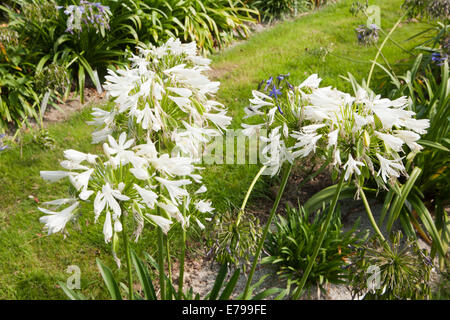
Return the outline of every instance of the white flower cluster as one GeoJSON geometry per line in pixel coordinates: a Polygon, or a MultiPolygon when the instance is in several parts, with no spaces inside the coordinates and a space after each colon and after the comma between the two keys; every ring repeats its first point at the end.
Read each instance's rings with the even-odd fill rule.
{"type": "Polygon", "coordinates": [[[217,92],[220,83],[210,81],[204,73],[209,67],[210,60],[196,55],[197,51],[195,42],[187,44],[181,44],[179,40],[170,39],[161,47],[139,48],[140,54],[131,56],[131,69],[114,71],[110,70],[105,87],[111,97],[115,98],[116,106],[109,112],[96,109],[94,113],[95,120],[90,123],[102,127],[92,135],[94,143],[105,140],[108,135],[120,128],[121,122],[131,120],[147,134],[139,135],[135,138],[146,137],[150,133],[162,134],[164,138],[172,140],[182,153],[194,157],[199,157],[201,152],[201,146],[208,142],[212,136],[216,136],[231,123],[231,117],[225,115],[227,111],[222,104],[212,99],[213,95],[217,92]]]}
{"type": "Polygon", "coordinates": [[[170,40],[160,48],[141,49],[141,55],[132,57],[132,68],[110,73],[105,87],[116,104],[111,112],[95,108],[93,124],[103,127],[92,135],[95,142],[107,140],[103,145],[103,155],[94,155],[66,149],[61,166],[68,171],[41,171],[41,177],[52,182],[68,176],[72,185],[73,197],[43,203],[51,207],[69,206],[59,212],[38,208],[48,215],[40,218],[50,233],[62,231],[67,223],[83,211],[93,211],[95,222],[104,213],[104,225],[103,230],[105,241],[109,242],[117,232],[122,232],[124,214],[132,213],[137,224],[135,235],[137,240],[145,222],[158,226],[166,234],[175,222],[179,222],[185,230],[194,219],[201,229],[205,227],[197,217],[214,211],[210,201],[199,199],[207,190],[198,171],[202,169],[195,166],[198,144],[208,141],[211,135],[222,134],[220,129],[225,129],[230,121],[223,106],[207,97],[217,91],[219,83],[210,82],[202,73],[207,67],[209,60],[196,56],[196,43],[182,44],[178,41],[170,40]],[[209,120],[219,128],[208,128],[209,120]],[[178,133],[177,128],[182,125],[187,130],[178,133]],[[173,65],[167,69],[161,68],[167,64],[173,65]],[[180,150],[173,153],[175,146],[180,150]]]}
{"type": "MultiPolygon", "coordinates": [[[[122,231],[121,217],[124,210],[132,211],[139,219],[150,220],[163,229],[167,234],[173,219],[181,223],[183,229],[189,225],[190,217],[197,212],[205,213],[213,210],[209,201],[199,200],[193,202],[190,195],[184,187],[193,183],[201,183],[201,176],[196,173],[196,167],[192,164],[193,160],[187,157],[172,157],[164,153],[158,153],[154,144],[150,140],[146,144],[134,145],[133,139],[126,141],[126,133],[122,133],[117,142],[112,136],[108,136],[108,142],[103,145],[105,155],[101,156],[83,153],[75,150],[65,150],[64,155],[66,160],[61,161],[61,166],[69,171],[41,171],[41,177],[50,181],[56,181],[67,176],[74,188],[74,199],[62,199],[44,203],[45,205],[56,206],[71,204],[67,209],[57,212],[42,208],[38,209],[49,215],[40,219],[47,227],[49,234],[63,230],[67,222],[74,217],[81,201],[92,203],[96,222],[103,212],[105,219],[103,230],[106,242],[110,241],[114,231],[118,232],[122,231]],[[157,206],[163,210],[163,215],[159,216],[153,214],[157,206]],[[179,208],[184,205],[187,213],[184,217],[179,208]]],[[[202,185],[194,194],[206,192],[206,187],[202,185]]],[[[194,216],[195,220],[201,225],[200,221],[194,216]]]]}
{"type": "Polygon", "coordinates": [[[244,118],[257,117],[257,124],[243,124],[244,132],[248,135],[256,134],[261,128],[270,128],[269,138],[261,137],[261,141],[267,145],[262,151],[266,157],[263,161],[272,175],[277,173],[283,161],[293,162],[297,158],[304,158],[318,153],[329,158],[337,169],[345,171],[345,181],[354,174],[361,175],[363,170],[369,170],[380,185],[399,177],[405,170],[400,153],[405,153],[404,144],[412,151],[417,152],[423,149],[417,142],[429,126],[429,119],[418,120],[414,118],[415,113],[408,109],[409,101],[405,96],[395,100],[383,98],[358,86],[355,97],[331,87],[319,87],[321,80],[315,73],[297,87],[289,86],[282,96],[272,97],[258,91],[253,91],[253,97],[250,101],[250,106],[245,109],[247,116],[244,118]]]}

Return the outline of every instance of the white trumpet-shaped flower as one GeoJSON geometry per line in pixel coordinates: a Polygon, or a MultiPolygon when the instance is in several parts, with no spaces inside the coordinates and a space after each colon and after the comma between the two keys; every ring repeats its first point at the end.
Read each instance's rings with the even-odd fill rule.
{"type": "Polygon", "coordinates": [[[113,159],[119,164],[124,165],[130,162],[134,156],[134,152],[126,149],[128,149],[134,144],[134,139],[126,140],[127,135],[124,131],[119,137],[117,142],[113,137],[109,135],[108,138],[109,145],[105,143],[103,147],[106,154],[109,155],[114,155],[113,159]]]}
{"type": "Polygon", "coordinates": [[[377,175],[378,175],[379,177],[380,173],[382,178],[385,183],[390,179],[394,177],[397,178],[400,176],[400,172],[404,171],[404,167],[402,163],[400,158],[394,160],[390,160],[383,157],[379,154],[377,152],[376,156],[380,162],[380,169],[377,175]]]}
{"type": "Polygon", "coordinates": [[[100,214],[106,207],[112,210],[116,216],[120,216],[122,211],[120,206],[117,200],[122,201],[126,201],[131,199],[128,196],[124,195],[118,190],[114,190],[108,182],[103,186],[101,191],[98,191],[94,201],[94,211],[96,220],[100,214]]]}
{"type": "Polygon", "coordinates": [[[345,171],[345,174],[344,179],[347,180],[353,173],[357,173],[355,174],[359,175],[361,174],[360,168],[359,170],[358,166],[365,166],[363,162],[355,160],[353,158],[351,154],[349,154],[348,159],[348,160],[343,167],[345,171]]]}
{"type": "Polygon", "coordinates": [[[42,212],[49,215],[44,216],[39,219],[40,222],[45,224],[45,228],[48,230],[48,234],[52,234],[60,231],[64,229],[66,224],[73,218],[75,209],[79,206],[79,202],[76,201],[70,206],[63,210],[59,212],[55,212],[44,208],[37,208],[42,212]]]}
{"type": "Polygon", "coordinates": [[[195,205],[198,211],[202,213],[211,213],[214,209],[211,205],[211,201],[199,200],[195,205]]]}
{"type": "Polygon", "coordinates": [[[136,184],[134,184],[134,187],[137,192],[138,192],[146,206],[151,209],[154,209],[158,198],[158,195],[154,192],[145,188],[143,188],[136,184]]]}
{"type": "Polygon", "coordinates": [[[184,189],[180,187],[193,183],[191,181],[186,179],[178,180],[168,180],[161,177],[155,177],[155,179],[159,182],[166,188],[168,192],[172,202],[178,204],[180,199],[184,196],[188,196],[188,192],[184,189]]]}
{"type": "Polygon", "coordinates": [[[173,223],[172,221],[168,219],[157,215],[147,214],[146,215],[147,217],[152,220],[155,224],[161,228],[164,234],[167,234],[170,229],[170,228],[173,223]]]}
{"type": "Polygon", "coordinates": [[[93,155],[89,153],[84,153],[71,149],[64,151],[64,157],[68,160],[78,164],[84,161],[86,161],[91,164],[95,164],[95,162],[98,157],[97,155],[93,155]]]}

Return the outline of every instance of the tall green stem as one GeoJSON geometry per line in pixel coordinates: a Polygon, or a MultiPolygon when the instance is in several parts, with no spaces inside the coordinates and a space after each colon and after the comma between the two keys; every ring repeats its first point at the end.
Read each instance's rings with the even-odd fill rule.
{"type": "Polygon", "coordinates": [[[243,296],[243,300],[247,300],[249,292],[256,266],[259,260],[259,257],[261,253],[264,242],[268,232],[275,213],[277,209],[289,177],[292,168],[292,164],[290,162],[284,173],[280,187],[274,204],[271,211],[267,222],[265,227],[261,238],[260,238],[250,272],[249,277],[246,284],[245,289],[243,296]]]}
{"type": "Polygon", "coordinates": [[[367,83],[367,87],[370,87],[370,83],[373,71],[377,60],[383,48],[387,41],[403,19],[405,15],[403,15],[396,23],[394,26],[387,35],[381,45],[374,59],[369,72],[367,83]]]}
{"type": "Polygon", "coordinates": [[[320,235],[318,240],[316,243],[314,250],[307,267],[301,279],[301,281],[295,292],[294,291],[293,299],[298,299],[301,293],[309,275],[311,271],[313,264],[314,264],[326,234],[329,225],[338,200],[340,194],[343,187],[345,173],[342,173],[339,181],[337,187],[336,191],[333,197],[332,202],[330,206],[324,223],[322,226],[320,235]]]}
{"type": "Polygon", "coordinates": [[[128,240],[128,236],[126,230],[126,225],[124,217],[124,214],[122,214],[120,220],[121,218],[122,228],[122,236],[124,244],[126,255],[127,268],[128,278],[129,298],[130,300],[134,300],[133,288],[132,269],[131,257],[129,241],[128,240]]]}
{"type": "Polygon", "coordinates": [[[263,165],[254,178],[246,194],[244,199],[240,210],[238,215],[237,222],[236,224],[239,225],[240,220],[241,216],[245,210],[246,204],[253,189],[257,181],[261,175],[267,167],[263,165]]]}
{"type": "MultiPolygon", "coordinates": [[[[165,270],[164,261],[165,257],[164,242],[164,237],[162,229],[159,227],[157,228],[158,236],[158,257],[159,273],[160,295],[161,300],[165,300],[166,295],[165,284],[165,270]]],[[[161,150],[161,137],[159,137],[157,144],[157,150],[159,154],[161,150]]],[[[156,209],[157,216],[158,215],[160,215],[160,209],[158,205],[156,209]]],[[[159,184],[158,189],[158,193],[161,194],[161,187],[159,184]]]]}
{"type": "Polygon", "coordinates": [[[159,274],[160,292],[160,296],[161,300],[165,300],[165,278],[164,257],[164,248],[163,233],[162,229],[158,226],[158,250],[159,248],[158,255],[159,274]]]}
{"type": "Polygon", "coordinates": [[[172,300],[171,291],[169,286],[171,285],[172,281],[171,263],[170,256],[170,249],[168,241],[168,236],[166,235],[165,234],[163,238],[164,242],[164,246],[166,250],[166,254],[168,273],[168,281],[169,281],[167,289],[167,298],[168,300],[172,300]]]}
{"type": "Polygon", "coordinates": [[[372,226],[380,238],[384,241],[385,239],[378,226],[374,218],[367,199],[364,192],[362,188],[360,190],[360,194],[362,199],[368,216],[371,224],[372,224],[372,226]]]}
{"type": "MultiPolygon", "coordinates": [[[[178,288],[179,290],[178,295],[180,300],[183,299],[183,294],[184,274],[185,255],[186,245],[186,232],[184,228],[182,228],[182,245],[180,258],[179,275],[179,281],[178,288]]],[[[182,208],[183,219],[185,219],[186,215],[186,211],[185,198],[183,201],[183,210],[182,208]]]]}

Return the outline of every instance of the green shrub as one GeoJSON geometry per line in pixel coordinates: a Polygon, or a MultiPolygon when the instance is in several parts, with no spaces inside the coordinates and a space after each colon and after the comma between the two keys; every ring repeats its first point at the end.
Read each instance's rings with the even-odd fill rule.
{"type": "Polygon", "coordinates": [[[446,0],[404,0],[403,7],[407,10],[410,17],[417,17],[424,18],[432,20],[439,19],[448,19],[450,15],[450,3],[446,0]]]}
{"type": "Polygon", "coordinates": [[[0,133],[5,132],[9,122],[19,125],[24,118],[33,117],[37,120],[38,118],[35,109],[39,102],[39,98],[33,87],[33,80],[32,75],[35,69],[34,65],[27,61],[28,57],[33,54],[19,43],[11,31],[4,28],[0,28],[0,133]]]}
{"type": "MultiPolygon", "coordinates": [[[[276,223],[276,230],[269,233],[265,245],[265,249],[269,256],[265,257],[261,262],[276,264],[279,269],[278,274],[295,283],[299,282],[313,252],[317,237],[321,230],[325,215],[319,211],[313,218],[303,207],[296,209],[287,207],[286,219],[279,214],[276,223]]],[[[343,232],[340,217],[340,210],[336,210],[312,269],[308,278],[308,284],[317,284],[322,288],[327,282],[336,284],[345,283],[349,276],[347,266],[349,257],[355,252],[355,248],[361,245],[365,240],[366,236],[361,232],[355,232],[358,226],[358,222],[348,232],[343,232]]]]}
{"type": "Polygon", "coordinates": [[[313,1],[309,0],[254,0],[250,2],[251,6],[259,11],[262,20],[270,22],[274,19],[280,18],[286,15],[289,15],[295,13],[295,11],[305,11],[309,10],[313,8],[313,1]]]}
{"type": "Polygon", "coordinates": [[[3,49],[0,55],[0,82],[2,93],[0,104],[0,132],[4,131],[8,122],[14,122],[18,124],[32,115],[38,121],[36,110],[40,104],[44,94],[48,89],[52,89],[51,101],[57,91],[55,87],[63,87],[65,91],[70,90],[71,86],[65,79],[68,75],[70,83],[77,83],[83,103],[84,90],[87,74],[92,84],[99,84],[99,75],[105,74],[107,66],[120,64],[123,60],[124,52],[128,45],[134,45],[138,43],[136,31],[132,26],[135,22],[133,13],[126,9],[125,2],[111,0],[107,1],[112,13],[109,23],[109,32],[101,32],[94,28],[85,27],[82,31],[70,33],[67,27],[67,15],[63,12],[65,7],[60,8],[56,6],[68,1],[38,0],[27,1],[19,0],[11,1],[16,7],[21,6],[19,11],[6,6],[0,6],[0,10],[8,15],[9,25],[0,31],[3,35],[0,39],[0,44],[8,40],[14,39],[17,43],[13,45],[1,45],[3,49]],[[57,71],[52,82],[64,79],[64,83],[56,84],[46,90],[41,86],[47,82],[42,82],[42,75],[48,75],[48,71],[55,66],[67,71],[67,75],[57,71]],[[4,35],[14,33],[15,37],[4,35]]]}
{"type": "Polygon", "coordinates": [[[134,7],[142,23],[142,27],[139,33],[140,40],[155,43],[160,43],[164,42],[171,37],[175,37],[187,42],[196,41],[203,52],[209,52],[218,47],[222,47],[230,42],[234,37],[234,32],[243,37],[247,37],[250,28],[244,23],[251,23],[256,21],[250,16],[257,12],[250,9],[240,0],[164,0],[154,1],[144,0],[134,2],[134,7]]]}
{"type": "MultiPolygon", "coordinates": [[[[7,40],[16,39],[21,45],[20,50],[8,47],[8,52],[3,48],[0,58],[2,97],[0,103],[0,132],[5,130],[7,121],[19,123],[30,116],[36,117],[36,111],[45,90],[39,77],[55,65],[67,71],[70,83],[60,85],[69,91],[72,86],[77,86],[83,103],[85,86],[99,85],[108,67],[124,65],[126,48],[133,51],[140,40],[157,44],[171,37],[180,38],[185,41],[196,41],[205,53],[225,45],[237,34],[243,37],[248,35],[249,29],[245,22],[255,22],[251,16],[255,11],[250,9],[240,0],[170,0],[160,1],[138,0],[105,0],[100,3],[85,2],[78,4],[85,7],[85,12],[89,12],[88,7],[96,13],[100,5],[105,19],[98,21],[92,16],[83,16],[77,21],[76,15],[71,13],[76,2],[63,0],[12,0],[0,6],[0,11],[8,16],[9,25],[1,30],[0,44],[7,40]],[[6,35],[14,32],[14,37],[6,35]],[[19,60],[23,65],[18,67],[19,60]]],[[[53,89],[50,101],[57,96],[53,89]]]]}
{"type": "Polygon", "coordinates": [[[448,214],[445,208],[449,203],[448,199],[450,175],[448,168],[450,164],[449,156],[450,148],[450,97],[449,93],[450,83],[448,62],[444,62],[442,66],[438,67],[439,73],[434,72],[435,66],[429,63],[422,65],[423,56],[421,53],[417,58],[409,71],[403,76],[390,75],[393,79],[391,89],[390,96],[395,97],[407,95],[412,99],[411,110],[417,113],[419,119],[430,119],[430,126],[426,133],[419,142],[423,150],[419,153],[410,157],[407,168],[414,169],[420,173],[410,181],[411,188],[393,188],[387,195],[385,203],[385,213],[387,217],[387,228],[389,232],[395,220],[399,217],[409,237],[416,236],[414,229],[427,241],[432,244],[432,254],[439,254],[441,258],[441,268],[447,254],[450,237],[450,226],[448,222],[448,214]]]}

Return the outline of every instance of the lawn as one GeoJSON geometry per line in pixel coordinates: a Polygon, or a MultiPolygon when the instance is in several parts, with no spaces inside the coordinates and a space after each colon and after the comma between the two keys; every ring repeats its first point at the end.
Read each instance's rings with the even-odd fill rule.
{"type": "MultiPolygon", "coordinates": [[[[113,265],[109,246],[104,243],[101,224],[78,231],[72,228],[69,236],[65,238],[62,234],[47,236],[38,220],[41,214],[37,209],[38,202],[64,197],[68,185],[64,183],[47,183],[40,178],[39,170],[57,170],[63,150],[70,148],[90,153],[98,147],[91,144],[91,129],[85,122],[90,119],[91,105],[64,122],[47,126],[50,134],[56,141],[55,149],[47,149],[33,142],[32,132],[24,133],[21,144],[0,154],[0,299],[62,299],[66,297],[57,284],[58,281],[65,281],[69,275],[66,270],[69,265],[78,265],[82,273],[82,290],[84,294],[97,298],[105,297],[105,293],[101,291],[102,281],[95,263],[95,258],[101,258],[106,264],[113,265]]],[[[364,47],[357,44],[354,28],[366,22],[363,16],[354,17],[349,11],[352,0],[346,0],[293,20],[279,23],[251,36],[249,40],[235,45],[209,57],[213,60],[211,76],[222,83],[217,99],[227,106],[233,119],[232,128],[238,128],[252,90],[256,88],[260,81],[274,75],[290,73],[290,81],[295,85],[312,73],[318,73],[325,85],[330,85],[350,92],[351,86],[339,77],[352,73],[359,81],[366,78],[370,68],[370,62],[378,50],[374,47],[364,47]]],[[[229,201],[238,207],[258,167],[247,165],[215,165],[207,168],[204,177],[208,193],[218,211],[226,210],[229,201]]],[[[401,0],[380,0],[372,2],[380,7],[382,27],[387,33],[401,15],[401,0]]],[[[405,41],[424,28],[420,23],[403,23],[392,38],[409,50],[419,43],[419,39],[405,41]]],[[[399,70],[410,56],[389,41],[382,53],[385,58],[399,70]]],[[[145,230],[137,248],[152,253],[155,247],[154,232],[145,230]]],[[[267,182],[262,179],[250,200],[250,206],[261,199],[267,182]]],[[[374,76],[375,89],[380,88],[385,80],[377,70],[374,76]]],[[[93,224],[93,220],[82,220],[81,224],[93,224]]],[[[125,279],[125,274],[119,272],[118,276],[125,279]]],[[[385,37],[381,35],[379,44],[385,37]]]]}

